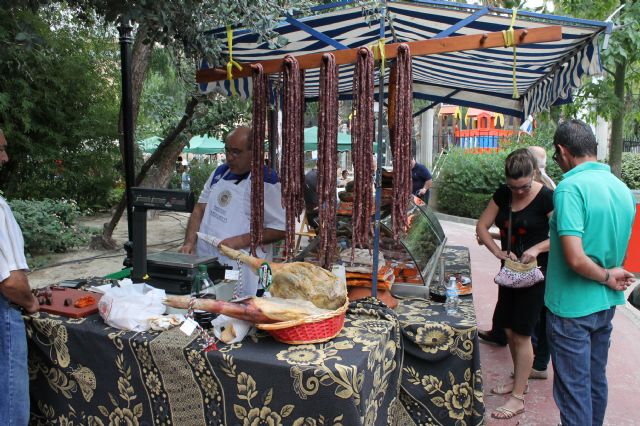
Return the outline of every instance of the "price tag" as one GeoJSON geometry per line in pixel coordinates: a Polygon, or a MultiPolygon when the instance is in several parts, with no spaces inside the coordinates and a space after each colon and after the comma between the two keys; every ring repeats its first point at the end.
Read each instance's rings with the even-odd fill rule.
{"type": "Polygon", "coordinates": [[[191,318],[187,318],[182,325],[181,324],[180,330],[188,336],[190,336],[196,328],[198,323],[191,318]]]}
{"type": "Polygon", "coordinates": [[[225,280],[235,280],[237,281],[239,277],[239,270],[225,270],[225,280]]]}

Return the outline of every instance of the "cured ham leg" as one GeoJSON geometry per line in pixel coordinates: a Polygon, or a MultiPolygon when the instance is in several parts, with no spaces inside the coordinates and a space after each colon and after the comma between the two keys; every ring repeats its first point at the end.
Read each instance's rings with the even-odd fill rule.
{"type": "MultiPolygon", "coordinates": [[[[326,310],[318,308],[309,302],[300,300],[288,300],[274,297],[272,298],[259,298],[253,297],[235,302],[228,302],[209,299],[196,299],[194,309],[220,314],[254,323],[263,323],[261,324],[301,319],[313,315],[319,315],[329,312],[326,310]]],[[[164,302],[166,305],[178,308],[187,309],[191,298],[183,296],[168,296],[164,302]]]]}
{"type": "MultiPolygon", "coordinates": [[[[342,282],[332,273],[319,266],[306,262],[297,262],[283,263],[267,262],[272,270],[272,284],[269,290],[273,296],[285,299],[294,299],[312,302],[316,307],[331,310],[337,309],[345,303],[347,296],[346,284],[342,282]]],[[[222,245],[218,245],[220,252],[231,259],[236,259],[254,269],[258,269],[265,261],[222,245]]]]}
{"type": "MultiPolygon", "coordinates": [[[[226,315],[231,317],[256,323],[272,323],[277,321],[271,319],[264,314],[255,304],[253,299],[249,298],[238,302],[230,302],[208,299],[196,299],[193,309],[226,315]]],[[[176,308],[188,309],[190,297],[167,296],[163,304],[176,308]]]]}

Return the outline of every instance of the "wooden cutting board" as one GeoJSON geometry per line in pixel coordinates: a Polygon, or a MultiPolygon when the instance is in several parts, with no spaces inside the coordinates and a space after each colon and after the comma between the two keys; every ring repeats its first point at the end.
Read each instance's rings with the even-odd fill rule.
{"type": "Polygon", "coordinates": [[[97,304],[101,297],[101,294],[82,290],[63,288],[65,289],[60,289],[52,290],[52,301],[51,305],[43,304],[40,305],[40,311],[46,312],[72,318],[81,318],[98,312],[98,308],[97,304]],[[92,296],[97,301],[92,305],[81,308],[78,308],[72,305],[76,300],[88,295],[92,296]],[[72,300],[70,306],[65,306],[64,302],[67,298],[72,300]]]}

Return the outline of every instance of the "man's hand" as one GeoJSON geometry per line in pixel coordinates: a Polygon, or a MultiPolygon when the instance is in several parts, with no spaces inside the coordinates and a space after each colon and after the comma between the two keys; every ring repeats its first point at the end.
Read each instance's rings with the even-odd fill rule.
{"type": "Polygon", "coordinates": [[[178,250],[180,253],[191,254],[195,254],[195,244],[187,243],[180,247],[180,249],[178,250]]]}
{"type": "Polygon", "coordinates": [[[0,290],[5,297],[11,302],[20,306],[29,314],[33,314],[39,310],[39,305],[37,299],[31,292],[26,273],[22,270],[15,270],[10,272],[10,276],[0,283],[0,290]]]}
{"type": "Polygon", "coordinates": [[[248,234],[236,235],[238,236],[229,237],[221,241],[220,244],[230,248],[238,250],[248,247],[250,244],[250,238],[248,234]]]}
{"type": "Polygon", "coordinates": [[[422,196],[423,195],[427,192],[427,189],[423,188],[421,188],[418,192],[418,196],[422,196]]]}
{"type": "Polygon", "coordinates": [[[633,274],[619,267],[615,267],[617,268],[608,269],[609,275],[608,279],[603,283],[613,290],[620,291],[624,291],[631,285],[635,282],[635,278],[633,274]]]}

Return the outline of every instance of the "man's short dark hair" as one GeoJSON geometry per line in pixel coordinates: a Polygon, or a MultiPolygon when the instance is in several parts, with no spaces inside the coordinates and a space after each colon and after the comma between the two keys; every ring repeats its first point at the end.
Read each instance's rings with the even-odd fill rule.
{"type": "Polygon", "coordinates": [[[572,156],[580,158],[588,156],[593,156],[597,155],[597,143],[594,135],[589,125],[578,119],[572,119],[563,122],[559,125],[554,135],[553,145],[561,145],[565,147],[572,156]]]}

